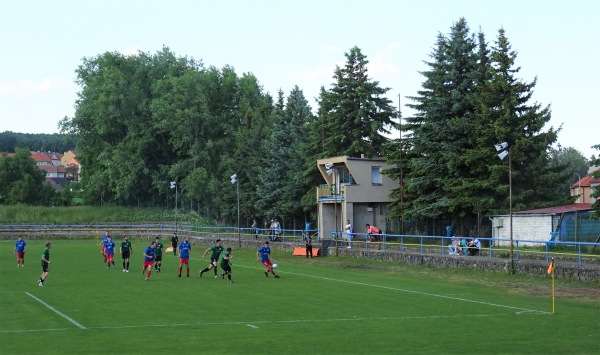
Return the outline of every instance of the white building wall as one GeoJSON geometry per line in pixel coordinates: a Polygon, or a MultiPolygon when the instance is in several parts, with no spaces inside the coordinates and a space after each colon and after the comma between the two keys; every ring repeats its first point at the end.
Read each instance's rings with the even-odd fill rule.
{"type": "MultiPolygon", "coordinates": [[[[550,239],[550,234],[553,230],[552,219],[552,215],[513,215],[513,241],[536,241],[545,242],[550,239]]],[[[510,245],[510,216],[498,216],[493,218],[494,236],[495,239],[503,239],[500,241],[496,241],[495,245],[510,245]],[[502,222],[498,221],[502,218],[502,222]]],[[[518,242],[520,246],[538,246],[541,244],[535,243],[518,242]]]]}

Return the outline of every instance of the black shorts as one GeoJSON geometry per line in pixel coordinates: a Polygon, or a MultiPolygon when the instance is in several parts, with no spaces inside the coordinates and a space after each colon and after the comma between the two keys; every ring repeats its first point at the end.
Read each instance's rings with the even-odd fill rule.
{"type": "Polygon", "coordinates": [[[42,271],[44,272],[48,272],[49,268],[49,264],[45,262],[42,262],[42,271]]]}
{"type": "Polygon", "coordinates": [[[221,267],[224,273],[231,273],[231,267],[230,265],[224,266],[221,265],[221,267]]]}
{"type": "Polygon", "coordinates": [[[155,262],[162,261],[162,255],[158,256],[158,254],[155,258],[155,262]]]}
{"type": "Polygon", "coordinates": [[[218,258],[216,259],[211,257],[211,264],[217,264],[218,267],[218,258]]]}
{"type": "Polygon", "coordinates": [[[128,251],[126,252],[122,252],[122,259],[129,259],[130,257],[130,252],[128,251]]]}

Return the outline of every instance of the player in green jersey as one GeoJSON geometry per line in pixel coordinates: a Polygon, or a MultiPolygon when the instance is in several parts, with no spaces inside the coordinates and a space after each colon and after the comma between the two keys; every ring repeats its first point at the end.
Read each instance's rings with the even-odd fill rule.
{"type": "Polygon", "coordinates": [[[200,276],[201,278],[203,273],[209,271],[210,269],[214,269],[214,277],[216,278],[218,277],[217,270],[219,259],[220,254],[222,253],[224,249],[222,246],[222,241],[218,238],[215,245],[206,249],[203,255],[203,260],[205,256],[209,251],[212,251],[210,264],[204,269],[200,271],[200,276]]]}
{"type": "Polygon", "coordinates": [[[40,278],[38,282],[38,286],[44,286],[44,284],[45,280],[48,275],[49,271],[49,264],[51,263],[50,258],[50,253],[49,251],[51,247],[51,243],[47,242],[45,245],[45,249],[43,251],[41,258],[42,273],[40,278]]]}
{"type": "Polygon", "coordinates": [[[123,272],[129,272],[129,262],[131,254],[133,253],[132,246],[131,242],[128,241],[128,236],[126,235],[125,234],[123,242],[121,243],[120,250],[122,256],[123,264],[123,272]]]}
{"type": "Polygon", "coordinates": [[[228,278],[230,283],[233,283],[232,279],[231,260],[233,257],[231,254],[232,250],[229,246],[223,255],[221,259],[220,265],[223,271],[224,272],[220,275],[223,279],[226,274],[228,278]]]}
{"type": "Polygon", "coordinates": [[[163,245],[160,241],[160,237],[156,237],[155,241],[156,243],[156,247],[155,251],[156,251],[155,257],[155,261],[154,265],[156,273],[157,272],[161,272],[162,259],[163,253],[163,245]]]}

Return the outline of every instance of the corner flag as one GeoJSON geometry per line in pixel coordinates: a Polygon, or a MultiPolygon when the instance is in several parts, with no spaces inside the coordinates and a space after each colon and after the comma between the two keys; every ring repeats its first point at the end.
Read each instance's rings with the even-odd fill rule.
{"type": "Polygon", "coordinates": [[[547,274],[550,275],[552,275],[554,271],[554,260],[552,257],[552,259],[549,266],[547,270],[547,274]]]}

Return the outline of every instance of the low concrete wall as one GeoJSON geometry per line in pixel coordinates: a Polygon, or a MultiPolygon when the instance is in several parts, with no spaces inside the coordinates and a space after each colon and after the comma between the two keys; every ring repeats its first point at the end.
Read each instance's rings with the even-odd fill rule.
{"type": "MultiPolygon", "coordinates": [[[[456,256],[437,253],[423,254],[417,251],[403,251],[405,252],[338,248],[337,256],[375,260],[401,262],[414,265],[425,265],[442,268],[454,268],[477,269],[488,271],[509,273],[511,269],[511,260],[501,258],[491,258],[487,256],[456,256]]],[[[556,276],[576,279],[583,281],[600,280],[600,266],[592,260],[585,260],[583,266],[571,258],[555,258],[555,264],[556,276]]],[[[544,260],[514,260],[514,266],[516,274],[531,275],[540,275],[547,276],[548,263],[544,260]]],[[[333,247],[326,247],[321,249],[324,255],[336,253],[333,247]]]]}

